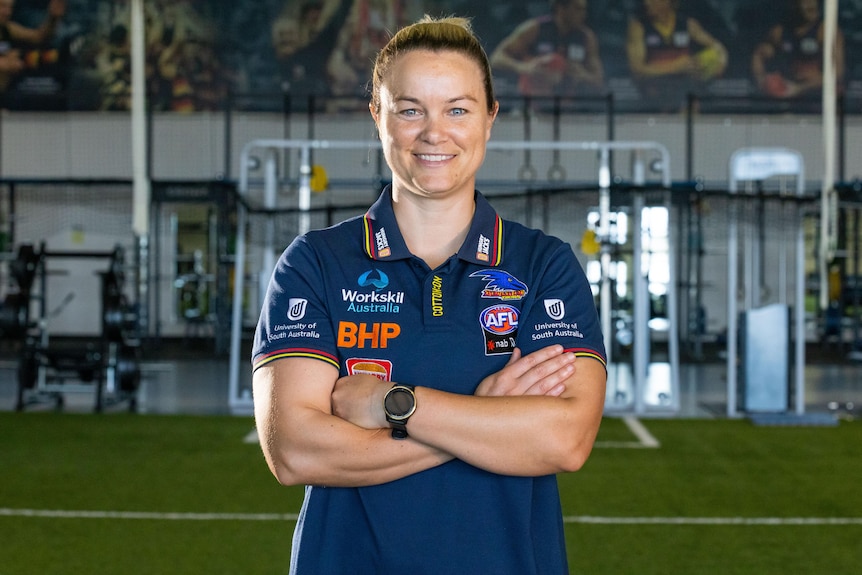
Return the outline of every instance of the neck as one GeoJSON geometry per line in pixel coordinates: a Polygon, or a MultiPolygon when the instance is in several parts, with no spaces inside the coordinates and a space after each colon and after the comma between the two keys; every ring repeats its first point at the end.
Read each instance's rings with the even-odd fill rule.
{"type": "Polygon", "coordinates": [[[412,254],[424,260],[432,270],[447,260],[460,249],[469,231],[475,207],[474,197],[441,201],[421,198],[417,202],[415,197],[408,197],[393,193],[393,206],[398,225],[407,246],[412,254]]]}

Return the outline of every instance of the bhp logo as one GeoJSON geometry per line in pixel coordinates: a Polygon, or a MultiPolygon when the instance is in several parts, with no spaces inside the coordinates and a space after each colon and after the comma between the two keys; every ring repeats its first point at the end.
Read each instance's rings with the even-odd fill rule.
{"type": "Polygon", "coordinates": [[[337,343],[338,347],[347,348],[387,348],[390,340],[399,336],[401,331],[400,325],[388,322],[378,323],[357,323],[342,321],[338,325],[337,343]]]}

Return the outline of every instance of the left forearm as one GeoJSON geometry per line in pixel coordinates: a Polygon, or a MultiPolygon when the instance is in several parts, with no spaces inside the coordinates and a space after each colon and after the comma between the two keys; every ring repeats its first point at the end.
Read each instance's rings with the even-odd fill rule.
{"type": "Polygon", "coordinates": [[[417,388],[417,412],[411,419],[408,427],[411,436],[418,441],[431,445],[477,467],[500,474],[524,476],[537,476],[578,470],[589,455],[601,417],[589,416],[575,405],[576,399],[541,396],[491,397],[459,396],[427,388],[417,388]]]}

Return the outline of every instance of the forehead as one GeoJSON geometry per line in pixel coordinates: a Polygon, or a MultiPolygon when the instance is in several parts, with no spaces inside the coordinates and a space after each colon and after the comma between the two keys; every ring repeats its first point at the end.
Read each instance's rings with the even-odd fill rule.
{"type": "Polygon", "coordinates": [[[392,88],[432,80],[436,82],[445,82],[449,80],[459,84],[464,90],[475,89],[484,89],[482,68],[472,57],[463,52],[452,50],[443,50],[437,51],[418,49],[400,53],[394,60],[390,68],[382,79],[383,85],[392,88]]]}

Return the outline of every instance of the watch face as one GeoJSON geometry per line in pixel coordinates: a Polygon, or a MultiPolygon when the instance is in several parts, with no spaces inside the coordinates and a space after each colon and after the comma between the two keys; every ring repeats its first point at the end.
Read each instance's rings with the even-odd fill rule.
{"type": "Polygon", "coordinates": [[[406,418],[411,414],[415,406],[415,400],[412,393],[405,389],[393,388],[387,395],[385,399],[385,408],[391,418],[406,418]]]}

